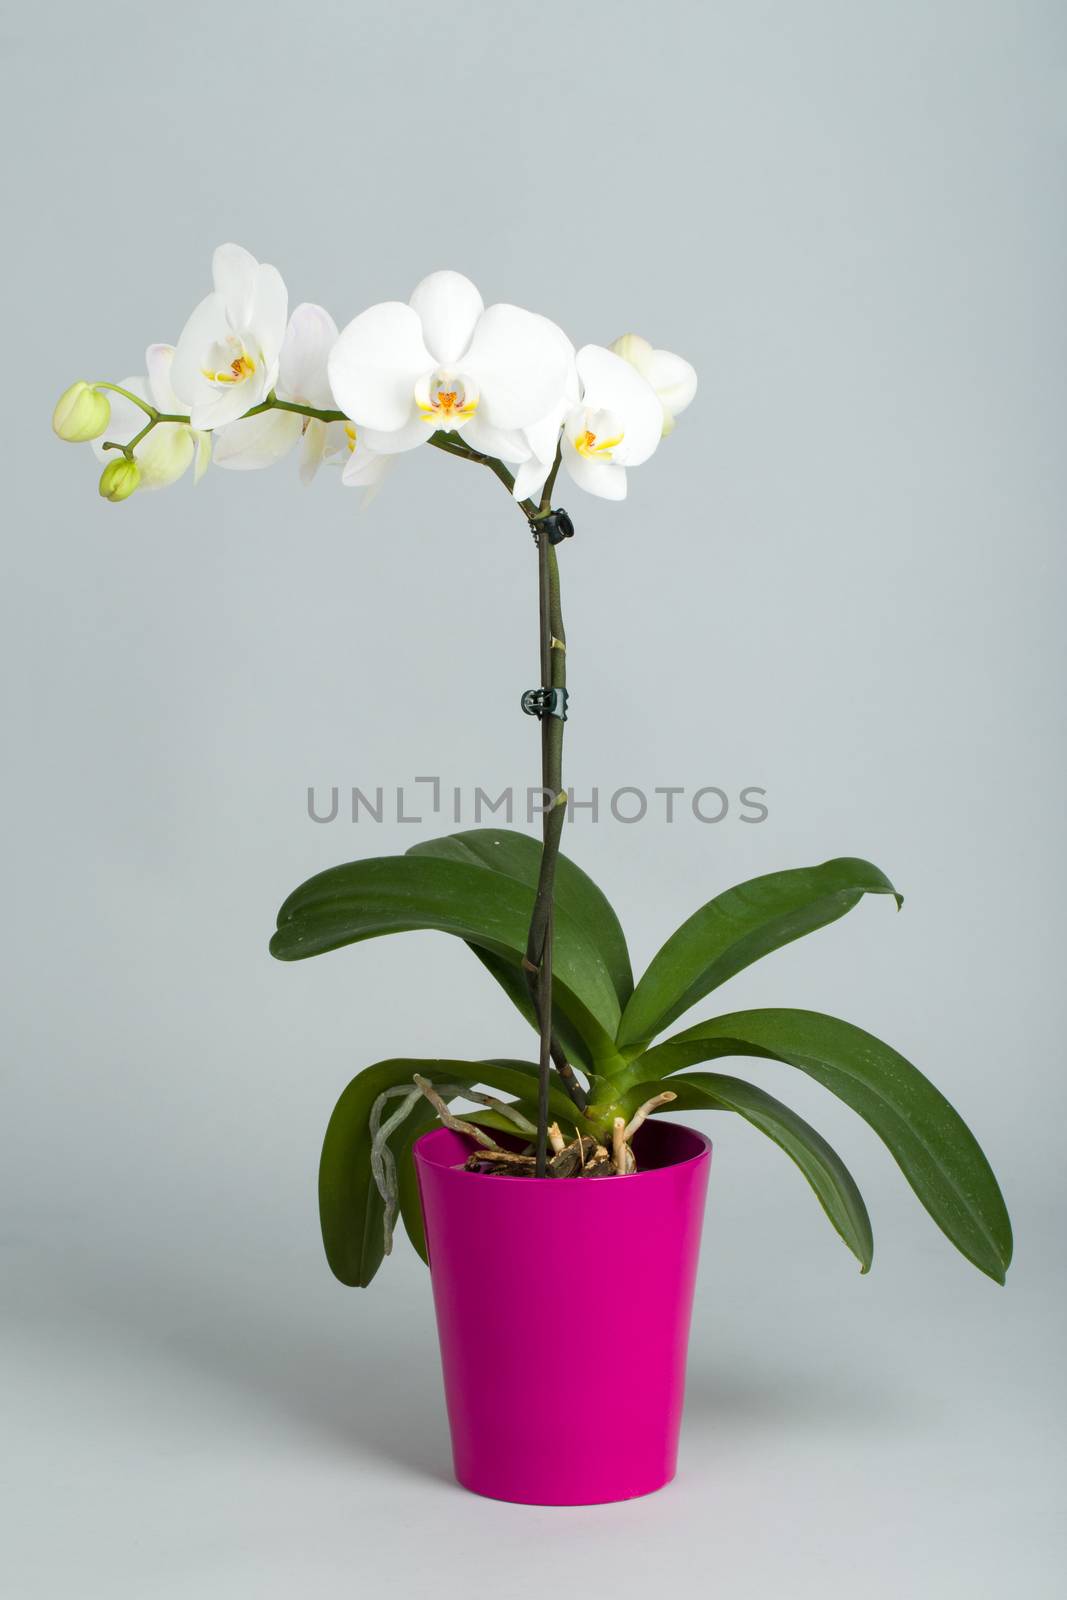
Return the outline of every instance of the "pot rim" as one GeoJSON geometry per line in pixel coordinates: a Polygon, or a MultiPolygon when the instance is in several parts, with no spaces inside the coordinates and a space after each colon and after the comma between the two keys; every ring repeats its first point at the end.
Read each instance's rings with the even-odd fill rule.
{"type": "MultiPolygon", "coordinates": [[[[476,1142],[469,1136],[440,1125],[425,1131],[412,1145],[414,1159],[454,1179],[502,1182],[515,1188],[515,1180],[507,1175],[471,1172],[462,1167],[432,1159],[421,1147],[443,1134],[462,1141],[472,1151],[477,1148],[476,1142]]],[[[678,1130],[699,1142],[699,1147],[690,1154],[662,1166],[645,1169],[626,1175],[630,1182],[643,1181],[647,1184],[653,1180],[667,1181],[673,1173],[684,1167],[711,1160],[713,1149],[712,1140],[701,1131],[688,1125],[664,1120],[658,1127],[678,1130]]],[[[531,1183],[548,1184],[557,1189],[575,1180],[547,1178],[522,1179],[523,1189],[531,1183]]],[[[579,1180],[584,1186],[613,1180],[619,1174],[605,1174],[600,1177],[579,1180]]],[[[657,1127],[656,1122],[645,1126],[657,1127]]]]}

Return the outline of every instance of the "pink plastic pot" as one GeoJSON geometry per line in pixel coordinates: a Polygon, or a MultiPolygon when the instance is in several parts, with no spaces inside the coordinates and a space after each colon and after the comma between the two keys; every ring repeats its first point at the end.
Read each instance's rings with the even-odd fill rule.
{"type": "Polygon", "coordinates": [[[654,1492],[674,1478],[683,1400],[689,1325],[711,1152],[708,1138],[676,1123],[647,1123],[634,1140],[641,1171],[631,1176],[578,1180],[533,1180],[468,1173],[461,1169],[472,1147],[465,1138],[440,1127],[419,1138],[414,1153],[425,1221],[456,1477],[469,1490],[506,1501],[572,1506],[622,1500],[654,1492]]]}

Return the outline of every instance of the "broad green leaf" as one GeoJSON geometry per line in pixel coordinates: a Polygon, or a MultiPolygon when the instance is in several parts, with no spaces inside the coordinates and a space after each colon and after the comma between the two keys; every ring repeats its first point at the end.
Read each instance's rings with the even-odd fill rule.
{"type": "MultiPolygon", "coordinates": [[[[414,1142],[437,1123],[436,1114],[431,1104],[422,1097],[390,1139],[396,1166],[397,1194],[399,1215],[409,1239],[424,1262],[428,1264],[428,1259],[421,1205],[413,1154],[414,1142]]],[[[384,1216],[384,1203],[375,1188],[377,1223],[380,1237],[384,1216]]]]}
{"type": "Polygon", "coordinates": [[[729,889],[704,905],[676,930],[654,958],[626,1006],[618,1034],[618,1049],[626,1051],[646,1044],[696,1002],[744,968],[774,950],[845,915],[867,893],[892,893],[900,906],[901,898],[878,868],[857,858],[838,858],[810,868],[795,869],[762,876],[729,889]]]}
{"type": "MultiPolygon", "coordinates": [[[[531,1026],[537,1029],[536,1017],[523,972],[519,964],[469,943],[468,947],[497,982],[531,1026]]],[[[553,1003],[553,1029],[567,1056],[568,1061],[590,1077],[592,1076],[591,1051],[589,1046],[556,1003],[553,1003]]]]}
{"type": "MultiPolygon", "coordinates": [[[[761,1131],[789,1155],[807,1179],[834,1228],[859,1261],[864,1274],[869,1270],[874,1250],[869,1216],[860,1192],[846,1165],[819,1133],[790,1108],[747,1081],[716,1073],[688,1072],[672,1078],[671,1087],[678,1097],[666,1110],[720,1109],[735,1112],[761,1131]]],[[[663,1086],[659,1081],[640,1084],[626,1093],[624,1104],[628,1115],[663,1086]]]]}
{"type": "MultiPolygon", "coordinates": [[[[322,1237],[329,1264],[337,1279],[350,1286],[366,1286],[371,1282],[384,1256],[383,1224],[384,1208],[371,1172],[369,1120],[372,1105],[383,1090],[410,1081],[415,1070],[424,1070],[408,1061],[392,1059],[367,1068],[349,1083],[335,1106],[327,1127],[319,1168],[319,1206],[322,1237]]],[[[434,1115],[428,1101],[425,1108],[429,1121],[418,1104],[411,1115],[418,1114],[423,1132],[434,1115]]]]}
{"type": "MultiPolygon", "coordinates": [[[[411,856],[370,859],[332,868],[310,879],[291,894],[281,908],[270,952],[281,960],[299,960],[366,939],[404,931],[435,929],[458,937],[505,960],[520,961],[525,949],[534,891],[510,877],[465,862],[411,856]]],[[[554,953],[554,1000],[582,1036],[594,1058],[611,1052],[621,1009],[612,978],[603,958],[582,927],[564,910],[557,911],[554,953]]]]}
{"type": "MultiPolygon", "coordinates": [[[[556,909],[582,929],[593,946],[600,952],[614,985],[620,1005],[624,1007],[633,991],[633,977],[624,932],[612,907],[598,886],[569,858],[561,853],[557,859],[554,897],[556,909]]],[[[542,847],[538,839],[509,829],[474,829],[414,845],[406,854],[465,862],[499,872],[534,890],[540,871],[542,847]]]]}
{"type": "MultiPolygon", "coordinates": [[[[384,1089],[411,1082],[417,1072],[436,1084],[461,1083],[470,1086],[482,1084],[535,1106],[537,1069],[535,1064],[512,1062],[394,1059],[372,1065],[357,1075],[341,1094],[327,1127],[319,1170],[320,1221],[327,1259],[335,1275],[348,1286],[367,1286],[384,1258],[383,1205],[371,1172],[369,1119],[373,1103],[384,1089]]],[[[434,1124],[435,1116],[429,1102],[418,1102],[391,1141],[400,1175],[411,1162],[410,1148],[416,1136],[434,1124]]],[[[574,1106],[555,1086],[550,1093],[550,1116],[568,1121],[574,1117],[574,1106]]]]}
{"type": "Polygon", "coordinates": [[[840,1098],[868,1122],[889,1149],[923,1206],[965,1258],[1002,1284],[1012,1255],[1011,1223],[997,1181],[976,1139],[954,1108],[923,1074],[895,1050],[860,1028],[830,1016],[802,1010],[776,1009],[739,1012],[696,1025],[651,1049],[640,1064],[648,1078],[661,1078],[695,1063],[735,1055],[773,1059],[802,1070],[840,1098]]]}
{"type": "MultiPolygon", "coordinates": [[[[423,1215],[412,1149],[416,1135],[409,1135],[402,1149],[398,1143],[394,1153],[396,1158],[399,1213],[409,1240],[424,1263],[428,1265],[428,1256],[423,1215]]],[[[426,1131],[427,1125],[423,1119],[419,1128],[418,1133],[426,1131]]],[[[433,1109],[427,1103],[432,1125],[433,1109]]],[[[402,1127],[399,1131],[402,1135],[406,1129],[402,1127]]]]}

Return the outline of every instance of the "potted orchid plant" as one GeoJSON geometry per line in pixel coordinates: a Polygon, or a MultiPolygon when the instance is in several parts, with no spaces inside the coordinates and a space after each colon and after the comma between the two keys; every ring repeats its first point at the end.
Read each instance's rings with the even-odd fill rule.
{"type": "Polygon", "coordinates": [[[844,916],[867,894],[902,898],[877,866],[851,857],[769,874],[715,893],[672,933],[636,983],[622,929],[604,893],[559,850],[568,804],[561,759],[568,706],[559,549],[575,530],[556,498],[560,478],[611,501],[626,497],[628,469],[649,459],[697,392],[690,364],[634,335],[577,349],[551,320],[505,303],[486,307],[473,283],[456,272],[432,272],[407,300],[371,306],[340,330],[323,307],[302,303],[291,314],[281,275],[234,244],[215,251],[212,289],[190,315],[176,345],[150,345],[144,376],[71,385],[57,404],[52,425],[63,440],[90,442],[101,461],[100,494],[114,503],[175,482],[191,467],[264,468],[298,449],[305,481],[325,462],[367,495],[406,452],[424,445],[495,474],[531,538],[536,561],[539,682],[520,701],[539,726],[542,838],[491,827],[418,843],[404,855],[345,863],[303,882],[281,905],[270,951],[283,962],[299,960],[387,934],[430,928],[461,938],[535,1030],[539,1047],[530,1060],[392,1059],[366,1066],[342,1092],[327,1126],[318,1181],[322,1232],[329,1265],[345,1285],[369,1285],[390,1248],[398,1218],[431,1270],[457,1476],[466,1487],[504,1499],[562,1505],[628,1498],[662,1487],[675,1473],[689,1321],[710,1156],[708,1138],[662,1113],[727,1110],[769,1137],[797,1166],[863,1273],[872,1265],[872,1232],[864,1201],[844,1161],[804,1119],[755,1084],[716,1069],[724,1057],[748,1056],[797,1068],[838,1096],[875,1130],[941,1232],[982,1272],[1002,1283],[1012,1255],[1011,1225],[996,1179],[972,1132],[930,1081],[893,1049],[852,1023],[814,1012],[780,1008],[725,1012],[667,1031],[732,977],[765,955],[844,916]]]}

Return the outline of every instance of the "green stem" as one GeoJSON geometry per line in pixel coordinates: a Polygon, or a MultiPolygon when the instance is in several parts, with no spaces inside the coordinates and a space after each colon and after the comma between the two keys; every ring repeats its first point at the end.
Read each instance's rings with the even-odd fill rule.
{"type": "MultiPolygon", "coordinates": [[[[555,1065],[566,1092],[580,1111],[588,1102],[588,1095],[579,1082],[552,1028],[552,920],[555,874],[566,807],[562,786],[563,719],[546,715],[541,719],[542,789],[555,798],[543,816],[543,842],[540,869],[523,968],[540,1033],[538,1172],[543,1175],[547,1135],[548,1062],[555,1065]]],[[[519,503],[537,541],[539,566],[541,686],[561,689],[566,687],[566,643],[562,616],[559,572],[555,548],[536,524],[551,510],[551,496],[562,459],[558,449],[538,507],[528,499],[519,503]]],[[[500,461],[467,447],[459,434],[438,430],[428,441],[444,453],[487,466],[511,493],[515,478],[500,461]]]]}
{"type": "Polygon", "coordinates": [[[324,422],[345,422],[349,420],[344,412],[335,409],[317,408],[303,403],[280,400],[273,393],[264,401],[244,414],[244,417],[252,417],[270,410],[281,410],[324,422]]]}
{"type": "MultiPolygon", "coordinates": [[[[536,1002],[542,1030],[550,1020],[552,1007],[542,1008],[542,984],[550,993],[552,932],[555,876],[567,806],[562,774],[564,723],[561,717],[545,714],[541,720],[542,782],[547,808],[542,819],[543,844],[540,868],[529,930],[524,965],[529,981],[538,976],[536,1002]]],[[[555,548],[543,530],[538,536],[539,573],[541,600],[541,662],[543,687],[564,689],[566,685],[566,641],[562,617],[558,563],[555,548]]],[[[570,1095],[581,1108],[586,1098],[562,1052],[552,1054],[570,1095]]]]}
{"type": "MultiPolygon", "coordinates": [[[[162,423],[191,424],[190,415],[161,412],[128,389],[106,382],[98,382],[92,387],[107,390],[121,395],[138,407],[149,419],[145,427],[124,445],[108,440],[101,446],[105,450],[120,450],[128,459],[132,459],[133,451],[156,426],[162,423]]],[[[297,402],[284,401],[272,393],[267,399],[243,414],[240,421],[273,410],[280,410],[328,423],[348,420],[345,413],[338,410],[319,408],[297,402]]]]}
{"type": "MultiPolygon", "coordinates": [[[[93,384],[91,388],[107,390],[121,395],[147,414],[153,420],[157,419],[160,415],[154,407],[139,396],[127,389],[112,383],[101,381],[93,384]]],[[[188,421],[188,418],[176,419],[167,419],[188,421]]]]}

